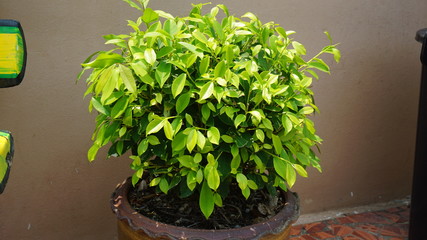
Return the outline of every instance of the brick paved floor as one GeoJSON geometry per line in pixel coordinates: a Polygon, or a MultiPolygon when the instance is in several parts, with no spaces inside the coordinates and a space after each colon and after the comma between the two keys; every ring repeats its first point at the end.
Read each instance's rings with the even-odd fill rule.
{"type": "Polygon", "coordinates": [[[347,215],[332,219],[306,224],[293,226],[291,233],[291,240],[317,240],[321,239],[334,240],[403,240],[407,238],[409,227],[409,210],[408,206],[401,206],[384,210],[357,214],[347,215]]]}

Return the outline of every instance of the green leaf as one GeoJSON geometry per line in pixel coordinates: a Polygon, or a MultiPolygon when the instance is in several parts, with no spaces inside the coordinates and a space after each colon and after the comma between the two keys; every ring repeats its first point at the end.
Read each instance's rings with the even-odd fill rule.
{"type": "Polygon", "coordinates": [[[301,43],[294,41],[292,43],[293,48],[295,49],[297,53],[301,55],[305,55],[306,54],[306,50],[304,46],[301,43]]]}
{"type": "Polygon", "coordinates": [[[341,53],[339,49],[338,51],[338,49],[334,47],[333,49],[332,47],[332,53],[334,57],[334,60],[338,63],[339,63],[341,58],[341,53]]]}
{"type": "Polygon", "coordinates": [[[257,190],[258,188],[258,186],[256,182],[252,180],[248,180],[248,187],[253,190],[257,190]]]}
{"type": "Polygon", "coordinates": [[[262,118],[262,123],[266,129],[273,131],[274,131],[274,129],[272,123],[269,119],[265,118],[263,120],[262,118]]]}
{"type": "Polygon", "coordinates": [[[104,107],[104,105],[99,102],[96,98],[92,97],[91,102],[92,105],[98,112],[108,116],[109,115],[110,115],[109,111],[104,107]]]}
{"type": "Polygon", "coordinates": [[[127,89],[133,94],[137,94],[137,90],[136,83],[131,70],[127,67],[123,66],[125,65],[120,64],[119,67],[120,73],[120,77],[121,77],[126,88],[127,89]]]}
{"type": "Polygon", "coordinates": [[[167,194],[169,189],[169,184],[166,178],[161,178],[159,185],[160,189],[163,193],[167,194]]]}
{"type": "Polygon", "coordinates": [[[164,26],[164,30],[170,34],[171,35],[175,35],[177,33],[178,29],[176,22],[172,19],[169,19],[165,21],[164,26]]]}
{"type": "Polygon", "coordinates": [[[308,63],[309,67],[314,68],[327,73],[330,73],[330,69],[328,65],[322,60],[318,59],[315,59],[315,61],[308,63]]]}
{"type": "Polygon", "coordinates": [[[156,73],[156,79],[160,86],[162,88],[165,83],[168,79],[171,73],[172,67],[172,65],[168,63],[162,62],[157,66],[156,73]]]}
{"type": "Polygon", "coordinates": [[[231,137],[227,135],[221,135],[221,139],[225,142],[228,143],[233,143],[234,141],[235,140],[231,137]]]}
{"type": "Polygon", "coordinates": [[[227,64],[231,64],[233,63],[234,55],[233,47],[231,45],[227,45],[229,46],[226,49],[226,58],[227,64]]]}
{"type": "Polygon", "coordinates": [[[147,139],[142,140],[140,143],[139,143],[137,151],[139,156],[140,156],[144,153],[145,153],[148,148],[148,144],[149,146],[147,139]]]}
{"type": "Polygon", "coordinates": [[[254,117],[255,117],[260,123],[262,119],[266,117],[265,116],[262,111],[263,110],[255,110],[248,112],[254,117]]]}
{"type": "Polygon", "coordinates": [[[202,117],[203,120],[205,124],[208,119],[209,119],[211,111],[207,105],[208,104],[204,104],[204,106],[203,104],[201,109],[202,117]]]}
{"type": "Polygon", "coordinates": [[[151,86],[154,86],[155,81],[154,80],[147,72],[143,63],[141,62],[135,62],[137,63],[132,63],[130,64],[132,68],[139,77],[140,77],[141,81],[151,86]]]}
{"type": "Polygon", "coordinates": [[[199,131],[197,131],[198,138],[197,139],[197,147],[198,145],[200,149],[203,149],[205,147],[206,139],[204,135],[199,131]]]}
{"type": "Polygon", "coordinates": [[[197,52],[197,47],[191,44],[184,42],[178,42],[180,45],[186,48],[191,52],[195,54],[197,54],[195,55],[201,58],[203,57],[203,53],[202,53],[198,51],[197,52]]]}
{"type": "Polygon", "coordinates": [[[308,107],[304,107],[298,111],[300,112],[298,113],[306,115],[310,114],[314,112],[314,109],[311,107],[310,107],[306,106],[308,107]]]}
{"type": "Polygon", "coordinates": [[[222,27],[220,23],[216,21],[212,21],[214,22],[212,24],[216,34],[218,38],[222,41],[226,40],[225,39],[225,35],[222,27]]]}
{"type": "Polygon", "coordinates": [[[239,149],[237,145],[232,145],[231,150],[232,156],[235,157],[239,155],[239,149]]]}
{"type": "Polygon", "coordinates": [[[214,144],[219,145],[220,135],[220,134],[219,130],[215,127],[210,127],[212,128],[209,128],[207,132],[207,136],[210,142],[210,143],[214,144]]]}
{"type": "Polygon", "coordinates": [[[97,68],[106,68],[116,63],[121,63],[125,61],[125,59],[120,55],[116,53],[102,53],[98,55],[98,57],[93,61],[88,63],[80,64],[84,67],[97,68]]]}
{"type": "Polygon", "coordinates": [[[168,140],[173,140],[174,131],[171,124],[170,123],[170,122],[166,119],[163,120],[164,124],[164,127],[163,127],[166,138],[170,139],[168,140]]]}
{"type": "Polygon", "coordinates": [[[246,189],[242,189],[242,195],[246,198],[244,199],[248,199],[250,195],[250,189],[248,188],[244,188],[246,189]]]}
{"type": "Polygon", "coordinates": [[[240,167],[241,163],[241,159],[240,155],[238,155],[234,157],[233,158],[230,165],[231,169],[231,173],[237,174],[235,173],[237,173],[237,169],[240,167]]]}
{"type": "Polygon", "coordinates": [[[194,126],[193,119],[191,115],[187,113],[185,114],[185,118],[187,122],[187,123],[193,126],[194,126]]]}
{"type": "Polygon", "coordinates": [[[147,48],[144,52],[144,56],[146,61],[151,65],[153,66],[156,61],[156,54],[154,50],[155,49],[149,48],[147,48]]]}
{"type": "Polygon", "coordinates": [[[207,54],[200,62],[199,69],[200,75],[202,75],[206,73],[209,67],[210,59],[210,58],[207,54]]]}
{"type": "Polygon", "coordinates": [[[244,17],[251,19],[253,21],[255,21],[259,19],[253,14],[254,13],[248,12],[246,13],[242,16],[242,18],[246,18],[244,17]]]}
{"type": "Polygon", "coordinates": [[[182,156],[177,158],[180,163],[185,167],[188,168],[192,168],[197,167],[197,164],[194,163],[193,158],[192,156],[188,155],[184,155],[182,156]]]}
{"type": "Polygon", "coordinates": [[[286,164],[287,163],[282,160],[276,157],[274,157],[273,160],[274,168],[277,174],[281,177],[286,180],[286,171],[287,169],[286,164]]]}
{"type": "Polygon", "coordinates": [[[94,143],[90,148],[88,151],[87,156],[89,161],[92,162],[96,157],[97,153],[101,146],[98,146],[100,145],[94,143]]]}
{"type": "Polygon", "coordinates": [[[161,130],[162,129],[164,125],[164,121],[160,119],[154,119],[147,125],[146,130],[146,135],[152,134],[157,132],[161,130]]]}
{"type": "Polygon", "coordinates": [[[235,127],[237,128],[241,123],[246,121],[246,116],[242,114],[240,114],[235,118],[234,123],[235,127]]]}
{"type": "Polygon", "coordinates": [[[272,134],[272,140],[273,144],[276,154],[278,154],[278,155],[282,152],[283,148],[282,142],[281,142],[280,138],[276,135],[272,134]]]}
{"type": "Polygon", "coordinates": [[[126,96],[123,96],[116,102],[111,111],[111,117],[115,119],[121,116],[125,111],[128,105],[129,97],[125,95],[126,96]]]}
{"type": "Polygon", "coordinates": [[[176,153],[181,151],[185,148],[187,140],[187,135],[182,132],[179,132],[174,138],[172,141],[172,150],[176,153]]]}
{"type": "Polygon", "coordinates": [[[187,107],[190,101],[190,99],[191,93],[188,92],[179,96],[176,103],[176,107],[175,107],[178,114],[179,114],[184,111],[187,107]]]}
{"type": "Polygon", "coordinates": [[[102,92],[104,87],[109,80],[110,82],[110,79],[113,73],[114,66],[111,66],[106,69],[101,70],[98,76],[99,76],[99,78],[96,82],[95,89],[95,95],[97,95],[102,92]]]}
{"type": "Polygon", "coordinates": [[[119,131],[119,137],[121,137],[126,133],[127,129],[124,125],[119,131]]]}
{"type": "Polygon", "coordinates": [[[264,131],[260,129],[256,129],[255,133],[257,138],[262,142],[264,142],[265,136],[264,131]]]}
{"type": "Polygon", "coordinates": [[[281,27],[277,27],[276,29],[275,27],[276,32],[280,34],[278,35],[280,35],[284,38],[286,39],[287,38],[287,34],[285,30],[281,27]]]}
{"type": "Polygon", "coordinates": [[[207,181],[209,186],[211,189],[216,191],[218,188],[220,184],[220,177],[218,172],[216,168],[212,168],[209,172],[207,177],[207,181]]]}
{"type": "Polygon", "coordinates": [[[243,190],[246,188],[247,188],[248,183],[248,179],[247,178],[244,174],[240,173],[239,172],[236,176],[236,179],[240,188],[243,190]]]}
{"type": "Polygon", "coordinates": [[[174,51],[176,50],[174,48],[169,46],[166,46],[162,48],[157,52],[157,58],[159,59],[165,56],[174,51]]]}
{"type": "Polygon", "coordinates": [[[132,7],[141,11],[143,10],[135,3],[131,0],[122,0],[127,3],[132,7]]]}
{"type": "Polygon", "coordinates": [[[183,73],[177,77],[173,80],[172,87],[172,93],[174,98],[180,94],[184,88],[186,81],[186,76],[188,76],[184,73],[183,73]]]}
{"type": "Polygon", "coordinates": [[[288,133],[293,129],[293,126],[292,121],[289,119],[290,118],[285,115],[287,114],[283,114],[282,117],[282,124],[285,128],[285,132],[288,133]]]}
{"type": "Polygon", "coordinates": [[[208,98],[213,94],[214,88],[214,83],[210,81],[211,82],[206,83],[201,89],[199,93],[200,97],[199,101],[200,100],[203,100],[208,98]]]}
{"type": "Polygon", "coordinates": [[[228,16],[229,18],[229,14],[230,15],[227,7],[223,4],[218,4],[217,6],[223,10],[227,18],[228,16]]]}
{"type": "Polygon", "coordinates": [[[285,178],[287,183],[288,183],[289,186],[291,189],[294,184],[296,180],[296,173],[294,169],[290,164],[286,164],[286,170],[285,175],[286,173],[286,178],[285,178]]]}
{"type": "Polygon", "coordinates": [[[219,62],[215,67],[214,72],[214,77],[216,78],[220,77],[223,78],[227,69],[226,65],[224,61],[219,62]]]}
{"type": "Polygon", "coordinates": [[[192,151],[196,145],[198,140],[198,136],[197,131],[196,129],[191,129],[190,133],[188,134],[187,141],[186,145],[189,152],[193,152],[192,151]]]}
{"type": "Polygon", "coordinates": [[[266,167],[262,160],[255,154],[254,153],[253,158],[254,162],[256,163],[257,167],[259,170],[259,171],[263,173],[265,171],[266,167]]]}
{"type": "Polygon", "coordinates": [[[156,186],[160,183],[161,179],[162,178],[158,177],[153,179],[152,179],[149,184],[150,187],[152,187],[156,186]]]}
{"type": "Polygon", "coordinates": [[[187,185],[190,190],[193,191],[197,185],[197,177],[196,172],[192,171],[190,171],[187,175],[187,185]]]}
{"type": "Polygon", "coordinates": [[[205,44],[208,42],[207,38],[205,37],[203,33],[198,30],[200,29],[197,29],[193,31],[192,34],[196,39],[205,44]]]}
{"type": "Polygon", "coordinates": [[[204,175],[202,169],[200,169],[197,171],[196,180],[199,184],[203,181],[204,175]]]}
{"type": "Polygon", "coordinates": [[[307,172],[301,165],[297,164],[293,164],[292,166],[293,166],[296,171],[297,171],[300,176],[304,177],[308,177],[308,173],[307,172]]]}
{"type": "Polygon", "coordinates": [[[220,206],[218,207],[222,207],[223,205],[223,203],[221,195],[217,193],[214,193],[214,199],[215,205],[220,206]]]}
{"type": "Polygon", "coordinates": [[[112,94],[117,84],[118,85],[119,75],[119,70],[118,72],[117,68],[113,68],[111,73],[111,77],[107,78],[105,84],[102,89],[101,103],[105,103],[105,102],[112,94]]]}
{"type": "Polygon", "coordinates": [[[331,37],[329,32],[328,31],[324,31],[324,33],[327,37],[329,40],[331,44],[332,42],[332,37],[331,37]]]}
{"type": "Polygon", "coordinates": [[[160,143],[159,139],[154,135],[151,135],[147,137],[149,144],[154,145],[159,145],[160,143]]]}
{"type": "Polygon", "coordinates": [[[194,156],[193,161],[196,163],[200,163],[202,160],[203,159],[201,154],[200,153],[196,153],[194,156]]]}
{"type": "Polygon", "coordinates": [[[309,165],[310,161],[306,155],[300,152],[298,152],[297,151],[296,156],[300,162],[304,165],[309,165]]]}
{"type": "Polygon", "coordinates": [[[209,187],[206,181],[204,181],[201,190],[199,200],[199,204],[200,208],[206,219],[210,218],[209,217],[212,213],[214,209],[215,202],[214,195],[212,191],[209,187]]]}
{"type": "Polygon", "coordinates": [[[158,20],[159,16],[157,13],[150,8],[146,8],[143,14],[142,19],[146,24],[147,22],[147,24],[152,22],[158,20]]]}

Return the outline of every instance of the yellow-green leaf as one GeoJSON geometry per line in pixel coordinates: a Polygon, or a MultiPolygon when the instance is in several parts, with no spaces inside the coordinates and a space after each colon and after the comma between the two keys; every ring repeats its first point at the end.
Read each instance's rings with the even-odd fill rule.
{"type": "Polygon", "coordinates": [[[213,93],[214,88],[214,84],[213,82],[209,82],[204,85],[203,86],[201,89],[199,95],[200,93],[200,99],[198,100],[203,100],[209,98],[213,93]]]}
{"type": "Polygon", "coordinates": [[[145,59],[149,64],[153,66],[156,60],[156,54],[154,50],[155,49],[149,48],[148,48],[144,51],[144,55],[145,59]]]}
{"type": "Polygon", "coordinates": [[[164,121],[160,119],[154,119],[147,125],[146,130],[146,135],[152,134],[157,132],[161,130],[162,129],[164,125],[164,121]]]}
{"type": "Polygon", "coordinates": [[[188,76],[184,73],[183,73],[177,77],[173,80],[172,87],[172,93],[174,98],[180,94],[184,88],[186,80],[186,76],[188,76]]]}
{"type": "Polygon", "coordinates": [[[168,140],[173,140],[174,131],[171,124],[170,123],[167,119],[164,119],[163,122],[164,122],[164,126],[163,127],[166,138],[170,139],[168,140]]]}
{"type": "Polygon", "coordinates": [[[220,138],[220,134],[219,130],[215,127],[212,127],[208,129],[207,135],[210,142],[210,143],[218,145],[219,143],[220,138]]]}
{"type": "Polygon", "coordinates": [[[206,219],[210,218],[209,217],[212,213],[214,209],[215,202],[214,197],[214,195],[212,191],[209,187],[206,181],[204,181],[202,187],[199,198],[199,204],[200,208],[206,219]]]}
{"type": "Polygon", "coordinates": [[[189,152],[193,152],[192,151],[196,145],[198,140],[198,136],[197,131],[196,129],[191,129],[190,133],[188,134],[187,141],[186,145],[189,152]]]}

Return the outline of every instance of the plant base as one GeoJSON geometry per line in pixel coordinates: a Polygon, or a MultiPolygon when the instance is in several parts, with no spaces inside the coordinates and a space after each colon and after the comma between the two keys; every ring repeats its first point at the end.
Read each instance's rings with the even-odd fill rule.
{"type": "Polygon", "coordinates": [[[131,180],[127,179],[122,183],[117,186],[116,190],[113,194],[111,200],[111,206],[118,219],[118,232],[119,240],[133,240],[152,239],[156,240],[181,239],[221,240],[230,239],[240,239],[248,240],[252,239],[273,240],[284,240],[289,238],[291,225],[296,221],[299,215],[299,204],[297,195],[290,192],[283,193],[287,202],[284,208],[278,214],[266,221],[248,226],[239,228],[219,230],[192,229],[165,224],[160,222],[154,221],[138,213],[132,209],[128,201],[127,196],[128,192],[131,187],[131,180]]]}

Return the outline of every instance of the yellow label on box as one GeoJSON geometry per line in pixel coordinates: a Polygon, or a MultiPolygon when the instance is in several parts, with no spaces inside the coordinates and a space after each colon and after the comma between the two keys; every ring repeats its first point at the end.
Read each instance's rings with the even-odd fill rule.
{"type": "Polygon", "coordinates": [[[22,45],[22,39],[20,35],[16,33],[2,33],[0,36],[0,77],[14,78],[14,77],[18,76],[21,71],[23,63],[22,56],[23,52],[22,45]]]}
{"type": "Polygon", "coordinates": [[[8,166],[7,162],[6,161],[7,154],[9,153],[10,149],[10,143],[8,138],[0,135],[0,182],[2,181],[6,173],[8,166]]]}

